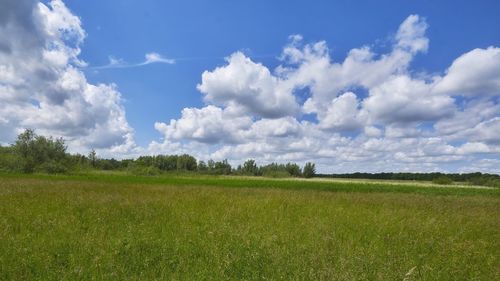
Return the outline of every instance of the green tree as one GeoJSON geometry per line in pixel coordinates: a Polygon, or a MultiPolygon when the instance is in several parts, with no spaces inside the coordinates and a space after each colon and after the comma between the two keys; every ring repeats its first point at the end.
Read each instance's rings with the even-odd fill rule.
{"type": "Polygon", "coordinates": [[[307,162],[304,167],[303,170],[303,176],[306,178],[312,178],[316,173],[315,164],[311,162],[307,162]]]}
{"type": "Polygon", "coordinates": [[[39,136],[35,134],[34,130],[30,129],[26,129],[23,133],[19,134],[17,139],[13,146],[15,152],[21,160],[21,166],[23,171],[29,173],[34,172],[36,169],[48,172],[62,172],[66,170],[65,163],[63,163],[67,158],[65,142],[62,138],[54,139],[51,137],[47,138],[43,136],[39,136]]]}
{"type": "Polygon", "coordinates": [[[177,160],[177,169],[182,170],[195,171],[197,168],[197,161],[193,156],[186,154],[182,154],[184,155],[180,155],[177,160]]]}
{"type": "Polygon", "coordinates": [[[198,171],[205,172],[208,170],[208,166],[207,165],[204,161],[200,160],[198,163],[197,167],[198,171]]]}
{"type": "Polygon", "coordinates": [[[96,149],[92,149],[89,153],[88,157],[90,162],[92,166],[93,167],[95,168],[97,164],[97,154],[95,150],[96,149]]]}
{"type": "Polygon", "coordinates": [[[246,161],[245,161],[241,170],[242,170],[243,173],[247,175],[257,175],[258,172],[258,168],[255,161],[256,160],[250,159],[246,161]]]}
{"type": "Polygon", "coordinates": [[[228,162],[226,158],[225,160],[216,162],[214,163],[214,167],[212,172],[216,174],[222,174],[227,175],[231,174],[232,168],[230,164],[228,162]]]}
{"type": "Polygon", "coordinates": [[[286,170],[291,176],[298,177],[302,175],[300,167],[296,164],[294,163],[287,163],[285,167],[286,170]]]}

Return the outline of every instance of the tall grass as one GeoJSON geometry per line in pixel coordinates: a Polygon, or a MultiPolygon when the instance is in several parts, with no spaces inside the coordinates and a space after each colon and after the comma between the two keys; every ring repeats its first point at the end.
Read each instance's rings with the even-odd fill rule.
{"type": "Polygon", "coordinates": [[[428,192],[395,192],[393,186],[386,186],[392,192],[379,192],[382,187],[371,189],[332,184],[324,186],[309,182],[273,180],[254,180],[215,178],[200,179],[186,178],[124,178],[120,176],[62,177],[31,176],[27,177],[0,175],[0,280],[279,280],[454,280],[500,280],[499,257],[500,198],[487,192],[464,194],[462,189],[445,189],[457,192],[460,196],[428,192]],[[268,185],[276,188],[263,188],[268,185]]]}

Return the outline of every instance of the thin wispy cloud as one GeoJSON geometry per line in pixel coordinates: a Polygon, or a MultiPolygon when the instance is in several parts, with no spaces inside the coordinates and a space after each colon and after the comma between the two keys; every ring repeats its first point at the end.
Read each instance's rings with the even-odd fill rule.
{"type": "Polygon", "coordinates": [[[176,60],[164,57],[156,52],[153,52],[145,54],[145,58],[143,62],[137,63],[130,63],[120,58],[116,58],[112,56],[108,56],[109,63],[105,65],[99,66],[92,66],[87,68],[94,69],[103,69],[126,68],[131,68],[144,66],[157,63],[166,64],[175,64],[176,60]]]}
{"type": "MultiPolygon", "coordinates": [[[[228,56],[218,56],[196,57],[167,58],[155,52],[145,54],[145,60],[140,63],[130,63],[126,61],[121,58],[117,58],[113,56],[108,56],[109,63],[105,65],[99,66],[88,66],[86,63],[83,67],[96,70],[103,69],[130,68],[145,66],[151,64],[159,63],[168,64],[175,64],[179,62],[211,60],[225,60],[228,56]]],[[[279,56],[275,54],[264,54],[262,55],[259,54],[255,55],[250,56],[255,59],[274,58],[279,59],[279,56]]]]}
{"type": "Polygon", "coordinates": [[[148,53],[145,55],[145,59],[147,59],[140,65],[145,65],[155,63],[159,63],[174,64],[175,62],[175,60],[173,59],[165,58],[160,55],[161,54],[156,53],[152,52],[154,53],[148,53]]]}

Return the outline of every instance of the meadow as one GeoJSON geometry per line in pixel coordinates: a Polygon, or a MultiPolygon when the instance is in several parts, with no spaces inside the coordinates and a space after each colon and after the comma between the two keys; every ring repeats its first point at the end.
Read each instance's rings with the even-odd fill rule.
{"type": "Polygon", "coordinates": [[[390,280],[500,280],[500,189],[457,186],[439,186],[428,183],[407,183],[372,181],[299,180],[189,175],[174,175],[147,177],[108,173],[76,175],[38,175],[0,174],[0,280],[390,280]]]}

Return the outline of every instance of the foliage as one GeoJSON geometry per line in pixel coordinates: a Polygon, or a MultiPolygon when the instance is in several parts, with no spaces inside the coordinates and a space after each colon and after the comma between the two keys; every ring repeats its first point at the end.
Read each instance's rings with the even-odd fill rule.
{"type": "Polygon", "coordinates": [[[259,174],[259,170],[255,161],[256,160],[250,159],[246,161],[245,161],[241,170],[242,170],[242,173],[246,175],[253,175],[255,176],[259,174]]]}
{"type": "Polygon", "coordinates": [[[90,163],[94,168],[97,167],[96,163],[98,159],[97,157],[97,153],[96,153],[95,149],[93,149],[89,152],[88,159],[90,162],[90,163]]]}
{"type": "Polygon", "coordinates": [[[0,147],[0,171],[23,172],[64,173],[68,172],[77,173],[87,173],[93,170],[114,171],[122,171],[137,175],[156,175],[173,172],[179,173],[190,172],[211,175],[238,175],[276,177],[303,177],[308,178],[317,176],[321,177],[340,178],[371,179],[404,180],[432,181],[436,183],[445,184],[459,182],[466,184],[487,186],[500,188],[500,175],[476,173],[453,174],[433,173],[361,173],[339,174],[324,174],[316,175],[316,168],[314,163],[308,162],[302,169],[296,163],[274,163],[258,166],[254,159],[249,159],[234,169],[227,160],[219,161],[211,160],[198,162],[196,158],[188,154],[178,155],[163,155],[141,156],[136,159],[109,159],[99,157],[94,148],[86,155],[66,153],[66,147],[63,139],[55,139],[38,135],[32,130],[28,129],[19,135],[15,143],[8,147],[0,147]]]}
{"type": "Polygon", "coordinates": [[[442,176],[438,177],[432,180],[433,183],[443,185],[448,185],[453,183],[453,182],[449,177],[445,176],[442,176]]]}
{"type": "Polygon", "coordinates": [[[303,175],[305,178],[309,178],[314,177],[316,173],[315,164],[310,162],[307,162],[304,167],[303,170],[303,175]]]}
{"type": "Polygon", "coordinates": [[[494,174],[486,174],[478,172],[472,173],[445,173],[434,172],[432,173],[360,173],[338,174],[322,174],[317,176],[328,178],[372,179],[387,180],[401,180],[424,181],[432,181],[437,178],[444,177],[451,179],[451,181],[456,182],[468,183],[472,185],[478,185],[494,187],[500,187],[500,175],[494,174]]]}
{"type": "Polygon", "coordinates": [[[147,176],[155,176],[160,174],[161,172],[162,171],[158,168],[154,166],[145,166],[134,163],[135,164],[132,164],[127,167],[127,171],[134,175],[147,176]]]}
{"type": "Polygon", "coordinates": [[[488,194],[499,190],[428,187],[405,185],[360,183],[356,181],[350,183],[208,176],[182,177],[142,177],[105,172],[88,176],[0,174],[0,280],[402,280],[414,268],[413,280],[498,280],[498,229],[500,196],[488,194]]]}
{"type": "Polygon", "coordinates": [[[49,160],[47,161],[42,163],[37,167],[36,171],[39,172],[44,172],[49,174],[53,174],[66,173],[68,170],[64,163],[58,162],[53,160],[49,160]]]}
{"type": "Polygon", "coordinates": [[[12,147],[13,150],[20,159],[20,165],[23,172],[30,173],[36,171],[49,171],[54,172],[62,169],[67,156],[66,151],[66,147],[62,138],[56,139],[55,140],[51,137],[47,138],[43,136],[36,135],[34,131],[29,128],[19,135],[15,143],[12,147]]]}
{"type": "Polygon", "coordinates": [[[4,147],[0,146],[0,171],[10,171],[10,172],[22,170],[21,161],[19,157],[14,151],[11,147],[4,147]]]}
{"type": "Polygon", "coordinates": [[[296,177],[300,177],[302,174],[302,172],[299,166],[300,165],[298,165],[294,163],[287,163],[285,167],[286,170],[291,176],[296,177]]]}
{"type": "Polygon", "coordinates": [[[285,178],[290,177],[290,175],[287,171],[281,170],[264,170],[262,176],[266,177],[275,178],[285,178]]]}

